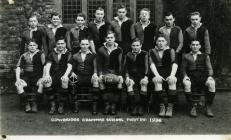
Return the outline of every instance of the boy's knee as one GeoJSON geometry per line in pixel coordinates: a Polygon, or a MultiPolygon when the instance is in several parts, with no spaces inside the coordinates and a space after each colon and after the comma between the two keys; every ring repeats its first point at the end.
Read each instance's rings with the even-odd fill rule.
{"type": "Polygon", "coordinates": [[[183,79],[183,84],[185,93],[186,92],[191,92],[191,81],[187,79],[183,79]]]}
{"type": "Polygon", "coordinates": [[[215,80],[211,79],[209,80],[207,80],[205,85],[207,86],[209,91],[211,92],[215,92],[215,80]]]}
{"type": "Polygon", "coordinates": [[[161,80],[160,82],[155,76],[152,80],[155,86],[155,91],[161,91],[162,89],[162,85],[163,81],[161,80]]]}

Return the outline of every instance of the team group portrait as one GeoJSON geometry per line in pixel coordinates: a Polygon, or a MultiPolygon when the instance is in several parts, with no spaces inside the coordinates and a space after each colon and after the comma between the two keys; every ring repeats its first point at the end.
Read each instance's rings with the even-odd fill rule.
{"type": "Polygon", "coordinates": [[[230,98],[231,84],[230,63],[231,43],[229,39],[231,22],[230,13],[231,2],[224,0],[190,0],[186,2],[174,0],[170,2],[165,0],[58,0],[2,0],[1,5],[8,14],[1,13],[1,24],[2,36],[0,58],[4,66],[9,65],[10,72],[1,74],[1,85],[7,85],[1,87],[1,100],[0,133],[8,135],[24,135],[95,134],[217,134],[229,134],[231,119],[230,98]],[[15,43],[16,49],[7,44],[7,39],[3,39],[4,35],[13,38],[17,38],[15,43]],[[14,29],[19,31],[16,36],[7,34],[7,26],[13,25],[15,21],[14,29]],[[15,16],[15,20],[4,21],[7,16],[11,18],[15,16]],[[12,61],[6,61],[9,57],[12,61]]]}

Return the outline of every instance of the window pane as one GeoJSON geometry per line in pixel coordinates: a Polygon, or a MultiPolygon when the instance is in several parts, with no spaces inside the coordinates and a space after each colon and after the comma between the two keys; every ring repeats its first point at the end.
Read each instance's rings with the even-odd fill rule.
{"type": "Polygon", "coordinates": [[[62,10],[63,16],[62,14],[63,19],[63,23],[66,24],[73,24],[75,19],[77,15],[77,14],[81,12],[81,0],[62,0],[62,10]]]}

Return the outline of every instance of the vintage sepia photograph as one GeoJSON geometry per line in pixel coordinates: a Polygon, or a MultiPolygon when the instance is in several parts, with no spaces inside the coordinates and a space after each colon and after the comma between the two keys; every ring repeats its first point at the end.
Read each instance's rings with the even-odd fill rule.
{"type": "Polygon", "coordinates": [[[37,139],[29,136],[46,136],[39,139],[52,139],[50,136],[62,136],[53,139],[66,139],[64,135],[69,139],[77,138],[87,140],[82,135],[103,140],[103,136],[114,136],[109,139],[138,139],[143,137],[147,139],[178,139],[177,135],[183,139],[216,139],[231,140],[231,35],[231,0],[0,0],[0,128],[1,140],[37,139]]]}

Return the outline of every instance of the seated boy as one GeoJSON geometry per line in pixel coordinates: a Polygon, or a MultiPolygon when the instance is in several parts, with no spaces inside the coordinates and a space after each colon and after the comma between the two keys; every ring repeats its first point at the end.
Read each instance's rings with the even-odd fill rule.
{"type": "MultiPolygon", "coordinates": [[[[80,41],[80,51],[74,54],[72,58],[71,65],[72,63],[72,73],[70,77],[70,78],[74,78],[77,79],[77,85],[77,89],[79,89],[78,87],[87,86],[93,86],[93,88],[97,88],[98,89],[99,86],[98,81],[97,71],[96,58],[96,54],[92,53],[89,48],[90,46],[90,42],[88,39],[84,38],[80,41]]],[[[95,115],[97,114],[97,101],[98,97],[96,92],[94,96],[93,94],[92,110],[92,114],[95,115]]],[[[74,111],[76,114],[79,110],[78,105],[79,104],[77,100],[77,96],[75,93],[74,98],[75,109],[74,111]]],[[[97,90],[93,90],[96,91],[98,91],[97,90]]]]}
{"type": "Polygon", "coordinates": [[[190,114],[190,116],[195,117],[197,116],[197,112],[196,108],[198,103],[198,100],[201,98],[194,94],[199,94],[203,90],[201,89],[206,89],[205,93],[206,115],[209,117],[213,117],[214,115],[211,108],[215,94],[215,81],[212,76],[213,76],[213,71],[210,60],[209,55],[200,52],[200,50],[201,46],[199,41],[194,39],[191,43],[190,47],[192,51],[183,56],[182,65],[181,69],[184,77],[183,79],[183,83],[186,96],[187,99],[191,107],[190,114]]]}
{"type": "Polygon", "coordinates": [[[68,76],[72,69],[72,65],[70,63],[71,57],[71,53],[67,51],[66,46],[66,41],[64,37],[61,37],[56,40],[56,46],[50,54],[49,54],[46,66],[46,70],[45,75],[46,73],[45,80],[46,78],[45,82],[51,82],[52,91],[49,93],[48,97],[51,108],[50,109],[49,114],[53,115],[56,111],[56,105],[58,102],[58,113],[60,114],[64,114],[64,102],[66,101],[67,97],[67,95],[63,93],[59,92],[63,89],[67,89],[68,87],[68,83],[69,79],[68,76]]]}
{"type": "Polygon", "coordinates": [[[177,97],[176,92],[176,85],[177,79],[175,76],[177,69],[178,66],[175,61],[175,51],[167,46],[167,42],[165,37],[163,35],[159,35],[157,38],[156,44],[155,48],[151,49],[149,52],[149,59],[151,71],[154,76],[155,77],[151,80],[154,82],[155,87],[155,91],[157,95],[159,101],[160,109],[159,116],[162,117],[166,116],[167,117],[172,117],[173,111],[173,106],[176,101],[177,97]],[[165,93],[163,92],[163,88],[165,89],[165,93]]]}
{"type": "Polygon", "coordinates": [[[15,86],[16,84],[18,94],[22,94],[24,96],[26,101],[25,106],[25,112],[37,112],[37,106],[36,99],[37,95],[42,93],[43,86],[41,80],[39,79],[43,77],[43,72],[45,61],[45,57],[44,53],[38,50],[38,45],[35,40],[29,40],[28,45],[28,51],[22,54],[18,62],[16,70],[16,81],[15,86]],[[22,76],[19,74],[22,73],[22,76]]]}
{"type": "Polygon", "coordinates": [[[126,80],[125,81],[126,87],[127,85],[128,97],[132,107],[132,111],[131,114],[132,116],[137,115],[143,115],[143,108],[145,105],[146,104],[148,79],[147,75],[148,73],[148,53],[145,51],[141,50],[142,45],[139,39],[135,39],[132,43],[131,48],[132,46],[132,51],[128,52],[125,56],[124,64],[125,74],[126,80]],[[134,86],[138,86],[138,90],[134,90],[133,87],[134,86]]]}
{"type": "Polygon", "coordinates": [[[123,73],[121,72],[122,66],[122,55],[123,51],[122,50],[115,41],[115,33],[111,31],[108,31],[107,34],[106,39],[106,43],[105,41],[104,46],[100,47],[98,51],[98,61],[99,75],[100,87],[105,105],[104,114],[106,115],[110,113],[112,114],[110,115],[115,115],[116,113],[116,104],[118,103],[120,95],[122,88],[123,79],[121,75],[123,73]]]}

